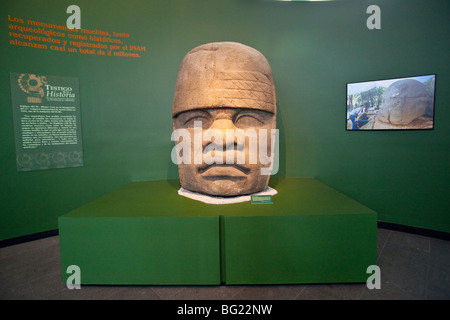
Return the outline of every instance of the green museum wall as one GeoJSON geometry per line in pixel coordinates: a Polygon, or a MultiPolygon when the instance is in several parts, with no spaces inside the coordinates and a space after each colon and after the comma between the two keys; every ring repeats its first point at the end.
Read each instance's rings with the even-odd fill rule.
{"type": "Polygon", "coordinates": [[[113,57],[64,53],[9,45],[8,15],[63,25],[67,20],[66,8],[73,2],[50,0],[43,1],[19,0],[1,3],[1,38],[2,61],[0,87],[2,106],[0,110],[0,240],[57,228],[58,217],[130,182],[177,178],[177,167],[170,161],[172,123],[171,108],[178,67],[185,53],[197,45],[215,41],[237,41],[258,49],[268,58],[273,70],[278,101],[278,126],[280,130],[280,176],[297,177],[314,177],[377,212],[381,221],[441,231],[450,232],[448,202],[450,186],[449,165],[449,68],[450,48],[448,40],[450,4],[444,0],[401,0],[379,1],[345,0],[329,2],[289,2],[246,0],[92,1],[78,0],[83,28],[129,33],[133,42],[147,47],[141,58],[113,57]],[[14,137],[9,78],[9,72],[19,72],[74,77],[80,81],[84,167],[21,172],[16,170],[14,137]],[[358,132],[345,131],[346,83],[352,82],[419,75],[436,74],[435,126],[434,130],[358,132]],[[381,30],[370,30],[366,28],[367,6],[377,4],[381,10],[381,30]]]}

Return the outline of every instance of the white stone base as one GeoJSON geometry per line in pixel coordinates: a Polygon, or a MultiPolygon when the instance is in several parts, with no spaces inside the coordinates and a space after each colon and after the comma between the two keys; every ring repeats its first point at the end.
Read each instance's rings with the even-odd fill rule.
{"type": "Polygon", "coordinates": [[[212,196],[198,193],[194,192],[181,188],[178,190],[178,194],[189,198],[195,200],[210,204],[229,204],[250,201],[252,195],[273,195],[278,194],[276,190],[270,187],[269,187],[264,190],[253,194],[231,197],[226,197],[212,196]]]}

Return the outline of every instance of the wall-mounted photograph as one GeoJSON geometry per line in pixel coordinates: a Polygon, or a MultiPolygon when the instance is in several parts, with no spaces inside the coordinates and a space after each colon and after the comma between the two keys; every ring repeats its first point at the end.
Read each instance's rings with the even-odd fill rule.
{"type": "Polygon", "coordinates": [[[428,130],[434,128],[434,117],[435,83],[436,75],[419,76],[349,83],[347,85],[346,130],[428,130]]]}

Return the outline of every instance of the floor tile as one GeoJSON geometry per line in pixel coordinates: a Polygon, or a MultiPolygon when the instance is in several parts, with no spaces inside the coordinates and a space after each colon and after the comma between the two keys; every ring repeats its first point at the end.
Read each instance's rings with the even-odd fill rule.
{"type": "Polygon", "coordinates": [[[296,298],[305,287],[302,285],[255,285],[253,286],[247,286],[242,289],[234,298],[240,300],[292,300],[296,298]]]}
{"type": "Polygon", "coordinates": [[[393,243],[397,245],[406,247],[426,252],[430,252],[430,238],[419,235],[416,235],[408,233],[395,231],[391,231],[389,238],[386,240],[390,243],[393,243]]]}
{"type": "Polygon", "coordinates": [[[365,284],[361,284],[323,284],[307,285],[300,293],[297,298],[297,300],[359,300],[364,290],[368,290],[365,284]]]}
{"type": "Polygon", "coordinates": [[[377,231],[377,255],[379,256],[387,241],[391,233],[391,231],[387,229],[378,228],[377,231]]]}
{"type": "Polygon", "coordinates": [[[170,297],[170,299],[181,300],[230,300],[235,298],[244,288],[240,286],[189,286],[191,287],[186,287],[179,291],[177,293],[170,297]]]}
{"type": "Polygon", "coordinates": [[[391,283],[409,294],[418,298],[425,298],[426,296],[427,273],[428,267],[429,253],[421,250],[388,242],[384,248],[377,262],[381,272],[381,282],[391,283]]]}
{"type": "Polygon", "coordinates": [[[161,298],[153,291],[151,287],[147,286],[127,286],[119,288],[121,289],[111,294],[108,298],[110,300],[160,300],[161,298]]]}
{"type": "Polygon", "coordinates": [[[418,297],[388,281],[382,281],[380,289],[364,290],[361,296],[361,300],[423,300],[418,297]]]}
{"type": "Polygon", "coordinates": [[[152,286],[152,291],[156,293],[160,299],[166,300],[171,298],[180,291],[184,289],[186,287],[180,286],[152,286]]]}

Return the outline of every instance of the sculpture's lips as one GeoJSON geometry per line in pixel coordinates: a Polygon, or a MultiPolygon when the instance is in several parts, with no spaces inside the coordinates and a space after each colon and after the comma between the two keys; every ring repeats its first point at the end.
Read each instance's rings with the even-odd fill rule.
{"type": "Polygon", "coordinates": [[[205,166],[199,168],[198,171],[203,177],[244,177],[248,175],[250,171],[250,169],[238,165],[220,164],[214,164],[205,166]]]}

